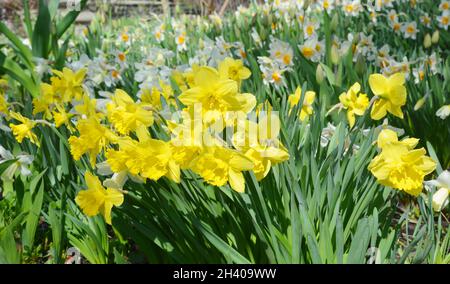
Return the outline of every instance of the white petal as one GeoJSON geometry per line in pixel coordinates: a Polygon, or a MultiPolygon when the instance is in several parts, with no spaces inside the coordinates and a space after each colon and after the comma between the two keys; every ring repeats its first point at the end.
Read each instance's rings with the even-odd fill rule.
{"type": "Polygon", "coordinates": [[[433,195],[432,202],[433,208],[436,212],[440,212],[444,206],[445,207],[448,203],[448,198],[449,192],[447,189],[443,188],[441,188],[433,195]]]}
{"type": "Polygon", "coordinates": [[[2,146],[0,144],[0,157],[1,157],[6,160],[10,160],[15,158],[14,157],[11,152],[7,150],[2,146]]]}
{"type": "Polygon", "coordinates": [[[118,189],[122,189],[124,185],[128,179],[127,171],[123,171],[119,173],[115,173],[110,179],[107,179],[103,182],[103,186],[107,188],[118,189]]]}
{"type": "Polygon", "coordinates": [[[99,175],[106,176],[112,175],[113,173],[110,168],[110,167],[106,161],[105,162],[99,163],[95,166],[97,167],[97,172],[99,175]]]}
{"type": "Polygon", "coordinates": [[[33,162],[34,158],[32,155],[19,155],[18,157],[17,155],[18,161],[21,165],[29,165],[33,162]]]}
{"type": "Polygon", "coordinates": [[[442,187],[446,188],[450,190],[450,171],[446,170],[442,172],[437,179],[437,181],[440,185],[442,187]]]}
{"type": "Polygon", "coordinates": [[[27,176],[31,175],[31,171],[26,167],[24,166],[20,166],[20,169],[21,175],[26,176],[27,176]]]}

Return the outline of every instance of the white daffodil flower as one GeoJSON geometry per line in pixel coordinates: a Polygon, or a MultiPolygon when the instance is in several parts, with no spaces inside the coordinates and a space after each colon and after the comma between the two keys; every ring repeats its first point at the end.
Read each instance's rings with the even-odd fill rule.
{"type": "Polygon", "coordinates": [[[436,116],[440,117],[442,119],[446,119],[449,115],[450,117],[450,104],[446,105],[445,105],[438,109],[436,113],[436,116]]]}
{"type": "Polygon", "coordinates": [[[432,204],[433,208],[436,212],[440,212],[448,203],[448,199],[450,191],[450,171],[446,170],[440,174],[436,180],[425,181],[425,184],[429,186],[435,186],[437,190],[433,195],[432,200],[432,204]]]}
{"type": "Polygon", "coordinates": [[[13,181],[15,175],[19,172],[22,176],[27,176],[31,175],[31,171],[27,167],[33,162],[34,158],[32,155],[22,154],[15,156],[9,151],[4,148],[4,147],[0,145],[0,164],[13,160],[18,160],[13,163],[1,174],[0,178],[5,181],[13,181]]]}

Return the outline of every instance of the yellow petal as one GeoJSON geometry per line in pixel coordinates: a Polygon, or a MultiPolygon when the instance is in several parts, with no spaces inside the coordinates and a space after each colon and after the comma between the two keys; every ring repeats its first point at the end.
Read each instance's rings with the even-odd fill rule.
{"type": "Polygon", "coordinates": [[[232,168],[236,170],[244,171],[253,169],[254,165],[251,159],[241,154],[236,154],[230,159],[229,163],[232,168]]]}
{"type": "Polygon", "coordinates": [[[291,107],[293,107],[298,104],[298,103],[300,99],[302,90],[300,86],[296,88],[295,94],[290,95],[288,98],[288,102],[289,102],[291,107]]]}
{"type": "Polygon", "coordinates": [[[81,84],[84,79],[85,76],[87,72],[87,69],[83,68],[79,70],[75,75],[75,80],[76,82],[81,84]]]}
{"type": "Polygon", "coordinates": [[[122,192],[116,189],[108,188],[106,191],[106,201],[110,203],[115,206],[121,206],[124,200],[124,196],[122,192]]]}
{"type": "Polygon", "coordinates": [[[403,85],[405,82],[405,74],[401,72],[397,73],[396,73],[390,76],[388,80],[390,86],[394,86],[403,85]]]}
{"type": "Polygon", "coordinates": [[[111,213],[113,205],[111,202],[105,202],[99,209],[99,211],[104,217],[107,224],[111,225],[112,221],[111,220],[111,213]]]}
{"type": "Polygon", "coordinates": [[[88,189],[96,189],[96,190],[100,189],[104,189],[98,177],[93,175],[89,172],[86,172],[85,175],[85,180],[88,187],[88,189]]]}
{"type": "Polygon", "coordinates": [[[304,106],[305,104],[308,105],[312,105],[315,99],[316,93],[312,91],[308,91],[305,93],[304,106]]]}
{"type": "Polygon", "coordinates": [[[181,102],[185,105],[188,106],[201,102],[202,99],[204,98],[205,94],[200,87],[194,87],[184,92],[178,97],[181,102]]]}
{"type": "Polygon", "coordinates": [[[198,68],[195,72],[194,83],[195,81],[195,86],[208,87],[218,81],[220,77],[219,74],[216,69],[207,66],[203,66],[198,68]]]}
{"type": "Polygon", "coordinates": [[[241,193],[245,191],[245,181],[242,172],[236,171],[232,169],[230,169],[229,172],[229,181],[230,185],[232,188],[234,190],[241,193]]]}
{"type": "Polygon", "coordinates": [[[397,133],[394,131],[390,129],[383,129],[379,134],[377,140],[377,145],[379,148],[383,148],[386,144],[393,142],[397,142],[398,140],[397,133]]]}
{"type": "Polygon", "coordinates": [[[122,106],[126,106],[128,104],[134,104],[134,102],[132,98],[123,90],[117,88],[113,97],[113,101],[118,105],[122,106]]]}
{"type": "Polygon", "coordinates": [[[421,149],[415,149],[410,151],[405,155],[402,158],[402,160],[408,163],[412,164],[416,164],[426,153],[425,149],[423,148],[419,148],[421,149]]]}
{"type": "Polygon", "coordinates": [[[359,93],[360,91],[361,86],[360,85],[357,81],[356,83],[355,83],[351,86],[350,91],[355,95],[359,93]]]}
{"type": "Polygon", "coordinates": [[[404,139],[400,142],[408,146],[409,149],[414,149],[417,145],[419,141],[419,139],[415,138],[408,138],[404,139]]]}
{"type": "Polygon", "coordinates": [[[393,86],[391,89],[389,98],[390,102],[394,105],[401,106],[405,105],[406,101],[407,94],[406,89],[404,86],[393,86]]]}
{"type": "Polygon", "coordinates": [[[180,167],[174,160],[170,160],[168,164],[168,168],[167,177],[177,183],[179,183],[181,182],[180,175],[180,167]]]}
{"type": "Polygon", "coordinates": [[[422,170],[425,175],[427,175],[433,172],[436,168],[436,162],[431,158],[427,156],[423,156],[422,159],[421,163],[419,164],[419,168],[422,170]]]}
{"type": "Polygon", "coordinates": [[[239,71],[239,75],[240,79],[246,79],[250,77],[251,76],[251,72],[248,68],[244,67],[242,67],[239,71]]]}
{"type": "Polygon", "coordinates": [[[89,189],[87,190],[83,190],[78,193],[75,199],[76,203],[82,210],[85,215],[90,216],[94,216],[98,214],[101,206],[102,206],[105,200],[104,199],[104,195],[101,191],[93,189],[89,189]]]}
{"type": "Polygon", "coordinates": [[[216,90],[216,95],[222,98],[227,99],[234,97],[237,94],[238,90],[238,86],[236,81],[227,79],[228,80],[222,80],[218,86],[216,90]]]}
{"type": "Polygon", "coordinates": [[[347,120],[348,118],[350,128],[352,128],[354,126],[355,122],[355,117],[354,112],[349,110],[347,113],[347,120]]]}
{"type": "Polygon", "coordinates": [[[266,160],[261,161],[264,168],[264,170],[260,172],[254,172],[257,180],[260,181],[266,177],[269,172],[271,168],[271,161],[266,159],[266,160]]]}
{"type": "Polygon", "coordinates": [[[388,90],[388,79],[382,75],[380,74],[371,74],[369,78],[369,84],[371,89],[374,94],[379,96],[385,94],[388,90]]]}
{"type": "Polygon", "coordinates": [[[241,95],[239,96],[242,97],[242,102],[241,109],[244,113],[248,113],[254,109],[257,103],[256,98],[253,94],[248,93],[239,94],[241,95]]]}
{"type": "Polygon", "coordinates": [[[388,178],[389,176],[390,171],[390,167],[388,167],[386,163],[384,163],[382,158],[379,154],[371,161],[368,167],[368,168],[372,173],[378,180],[384,180],[388,178]]]}
{"type": "Polygon", "coordinates": [[[373,105],[371,112],[371,118],[375,120],[377,120],[381,119],[386,116],[387,112],[387,101],[383,99],[378,99],[373,105]]]}
{"type": "Polygon", "coordinates": [[[389,112],[395,116],[399,117],[399,118],[403,119],[404,116],[400,106],[393,105],[391,104],[387,104],[387,111],[389,112]]]}
{"type": "MultiPolygon", "coordinates": [[[[284,149],[283,148],[285,147],[267,147],[263,153],[263,157],[264,157],[273,162],[274,164],[282,162],[288,160],[290,156],[288,152],[284,149]]],[[[281,143],[280,146],[282,146],[281,143]]]]}

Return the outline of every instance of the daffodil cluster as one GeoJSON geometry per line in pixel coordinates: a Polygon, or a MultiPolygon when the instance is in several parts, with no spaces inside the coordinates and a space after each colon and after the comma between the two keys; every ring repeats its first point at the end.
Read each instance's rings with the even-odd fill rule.
{"type": "MultiPolygon", "coordinates": [[[[235,191],[245,192],[244,171],[253,171],[259,181],[269,174],[271,166],[289,159],[287,150],[278,139],[280,128],[278,117],[273,115],[271,107],[266,111],[259,108],[255,120],[251,120],[250,113],[256,108],[256,99],[252,94],[239,92],[242,81],[250,77],[251,73],[241,60],[226,58],[216,67],[193,65],[192,69],[184,72],[174,70],[171,75],[182,92],[172,104],[162,104],[166,96],[142,93],[137,100],[120,88],[111,93],[103,93],[103,99],[92,98],[84,87],[86,69],[75,72],[66,67],[61,71],[53,70],[54,76],[50,78],[51,84],[42,83],[42,96],[33,101],[35,115],[41,115],[46,123],[58,127],[66,126],[72,134],[68,140],[73,160],[79,160],[87,156],[91,165],[114,175],[103,183],[91,173],[86,173],[87,190],[79,192],[76,202],[88,216],[102,214],[110,224],[112,206],[119,206],[123,203],[124,186],[129,178],[134,181],[158,180],[165,177],[176,183],[182,182],[182,170],[189,170],[195,173],[207,183],[216,186],[230,185],[235,191]],[[163,140],[152,136],[150,130],[155,123],[164,128],[171,139],[163,140]],[[180,116],[163,117],[164,112],[171,110],[180,116]],[[232,133],[231,143],[226,142],[225,132],[232,133]]],[[[38,122],[24,117],[17,113],[9,112],[10,117],[22,123],[18,125],[11,124],[11,128],[19,144],[26,138],[39,146],[39,140],[32,130],[38,122]]],[[[307,114],[313,113],[309,106],[307,114]]]]}
{"type": "MultiPolygon", "coordinates": [[[[86,190],[79,191],[76,202],[87,216],[102,214],[107,222],[111,224],[111,209],[123,203],[128,181],[143,183],[163,179],[182,184],[186,172],[190,171],[199,181],[214,186],[227,186],[238,192],[245,192],[245,175],[254,175],[258,182],[266,177],[273,166],[289,159],[288,151],[279,138],[282,123],[269,103],[258,104],[256,96],[246,91],[253,90],[260,101],[266,100],[263,90],[270,94],[270,101],[286,105],[288,115],[293,113],[295,123],[309,123],[314,115],[320,115],[331,100],[334,105],[328,113],[337,109],[345,112],[349,127],[345,130],[346,134],[361,130],[360,126],[369,112],[372,125],[388,117],[403,119],[408,100],[407,81],[428,88],[427,77],[444,74],[441,54],[448,52],[439,48],[439,29],[448,30],[450,5],[447,1],[440,1],[438,18],[418,10],[416,18],[398,12],[398,6],[392,1],[326,0],[308,1],[266,0],[262,5],[241,6],[234,12],[233,25],[252,26],[246,39],[235,29],[236,36],[228,37],[219,32],[233,28],[216,13],[208,18],[182,16],[164,21],[158,18],[150,24],[140,21],[137,28],[124,27],[106,36],[94,50],[68,50],[66,67],[61,70],[50,70],[51,59],[35,58],[35,71],[40,79],[40,95],[32,100],[32,117],[21,113],[6,93],[8,82],[0,78],[0,130],[11,131],[18,143],[30,142],[39,148],[45,137],[39,137],[39,127],[65,128],[72,157],[75,161],[86,159],[99,175],[109,176],[102,183],[93,170],[88,170],[85,175],[86,190]],[[379,29],[386,30],[409,43],[424,37],[424,47],[413,54],[398,52],[394,46],[378,41],[370,31],[379,29]],[[342,24],[343,20],[357,21],[366,18],[370,20],[370,29],[354,30],[342,24]],[[343,61],[357,70],[351,74],[342,74],[343,61]],[[311,70],[316,70],[316,82],[309,82],[311,70]],[[302,90],[301,81],[307,81],[308,90],[302,90]],[[299,76],[295,76],[297,64],[302,66],[299,76]],[[367,71],[375,72],[366,77],[360,75],[367,71]],[[245,85],[252,75],[251,88],[245,85]],[[329,90],[329,98],[322,97],[329,90]],[[251,25],[260,20],[265,23],[251,25]]],[[[435,162],[427,156],[424,148],[415,149],[419,140],[412,138],[400,140],[395,132],[384,123],[373,129],[384,128],[378,136],[378,155],[370,162],[368,169],[380,184],[417,196],[422,192],[424,178],[435,170],[435,162]]],[[[441,210],[448,198],[447,176],[445,172],[428,185],[438,187],[432,201],[436,211],[441,210]]],[[[23,175],[31,159],[13,155],[1,147],[3,160],[17,158],[21,161],[9,169],[9,177],[20,169],[23,175]]],[[[327,126],[321,129],[320,146],[327,147],[338,125],[327,120],[327,126]]],[[[448,102],[440,103],[435,115],[445,120],[450,114],[448,102]]],[[[356,152],[359,146],[345,136],[344,156],[356,152]]],[[[83,43],[89,42],[91,29],[83,29],[81,36],[83,43]]],[[[430,95],[426,93],[416,105],[418,110],[430,95]]],[[[410,1],[411,10],[416,8],[416,1],[410,1]]]]}

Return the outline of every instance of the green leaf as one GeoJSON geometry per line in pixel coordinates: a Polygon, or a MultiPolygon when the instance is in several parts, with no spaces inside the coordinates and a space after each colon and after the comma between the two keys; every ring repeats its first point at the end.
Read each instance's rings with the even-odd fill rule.
{"type": "Polygon", "coordinates": [[[336,79],[334,74],[332,70],[326,65],[322,63],[320,63],[320,65],[323,69],[325,72],[326,77],[331,85],[336,85],[336,79]]]}
{"type": "Polygon", "coordinates": [[[28,38],[30,41],[31,43],[32,37],[32,27],[31,20],[30,9],[29,0],[23,0],[22,3],[23,3],[24,15],[24,22],[25,28],[27,32],[28,38]]]}
{"type": "Polygon", "coordinates": [[[436,170],[439,175],[443,170],[443,169],[438,158],[434,149],[430,142],[427,141],[426,144],[428,151],[428,152],[430,156],[436,163],[436,170]]]}
{"type": "Polygon", "coordinates": [[[87,3],[87,0],[81,0],[80,3],[80,10],[78,11],[70,11],[57,26],[56,31],[56,35],[55,35],[57,39],[60,39],[66,31],[74,22],[78,16],[81,11],[82,10],[83,10],[87,3]]]}
{"type": "Polygon", "coordinates": [[[41,214],[41,210],[43,202],[44,190],[44,183],[42,180],[40,188],[36,194],[36,195],[32,202],[32,206],[27,218],[26,221],[25,229],[23,237],[23,245],[26,250],[32,250],[36,231],[41,214]]]}
{"type": "Polygon", "coordinates": [[[6,171],[9,167],[10,166],[16,162],[17,162],[17,159],[12,159],[14,160],[9,160],[1,162],[0,165],[0,176],[2,175],[4,171],[6,171]]]}
{"type": "Polygon", "coordinates": [[[39,11],[38,15],[33,32],[32,39],[32,50],[34,56],[47,59],[48,57],[50,40],[51,30],[51,19],[49,9],[44,0],[39,0],[39,11]]]}
{"type": "Polygon", "coordinates": [[[370,228],[368,224],[368,219],[362,219],[358,224],[357,229],[356,227],[356,232],[352,238],[350,249],[348,254],[347,263],[351,264],[364,263],[365,258],[370,240],[370,228]]]}
{"type": "Polygon", "coordinates": [[[30,93],[33,97],[38,97],[40,93],[40,89],[39,88],[32,79],[32,74],[31,77],[29,73],[25,72],[15,61],[10,58],[8,58],[0,51],[0,72],[3,72],[7,74],[24,86],[30,93]]]}
{"type": "Polygon", "coordinates": [[[60,0],[49,0],[48,4],[48,8],[50,15],[51,19],[53,20],[55,17],[58,11],[58,7],[60,3],[60,0]]]}
{"type": "Polygon", "coordinates": [[[116,248],[113,249],[114,259],[114,263],[117,264],[127,264],[129,263],[123,255],[119,252],[118,252],[116,248]]]}
{"type": "Polygon", "coordinates": [[[22,41],[11,31],[8,28],[3,22],[0,22],[0,33],[6,36],[10,41],[13,47],[14,48],[18,51],[18,55],[25,61],[23,63],[27,65],[29,68],[33,68],[34,66],[32,57],[32,53],[30,49],[22,43],[22,41]]]}
{"type": "Polygon", "coordinates": [[[8,229],[3,230],[0,235],[0,264],[20,264],[21,255],[20,252],[15,248],[17,247],[13,232],[10,228],[6,228],[8,229]]]}
{"type": "Polygon", "coordinates": [[[223,256],[229,257],[234,263],[241,264],[250,264],[250,261],[243,256],[233,248],[231,247],[219,237],[208,228],[208,225],[202,222],[199,226],[199,228],[208,240],[219,250],[225,255],[223,256]]]}

